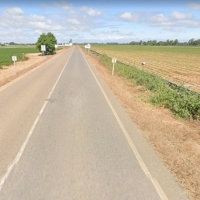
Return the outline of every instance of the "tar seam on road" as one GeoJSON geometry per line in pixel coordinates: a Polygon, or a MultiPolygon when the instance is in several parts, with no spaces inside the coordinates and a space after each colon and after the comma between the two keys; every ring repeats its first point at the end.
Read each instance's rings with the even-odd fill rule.
{"type": "Polygon", "coordinates": [[[91,67],[85,57],[81,51],[83,57],[85,60],[90,70],[98,85],[106,100],[114,115],[119,125],[127,140],[134,154],[142,169],[146,176],[147,177],[149,178],[158,194],[160,196],[161,200],[168,200],[168,199],[165,193],[158,182],[157,181],[151,174],[148,169],[138,151],[132,140],[124,126],[117,113],[111,103],[103,89],[97,78],[91,68],[91,67]]]}
{"type": "MultiPolygon", "coordinates": [[[[0,180],[0,193],[2,189],[4,184],[9,176],[11,172],[14,167],[19,161],[29,141],[36,126],[46,106],[48,102],[49,101],[45,101],[45,102],[42,107],[39,113],[39,114],[33,124],[24,142],[21,147],[19,152],[17,154],[14,160],[11,164],[7,169],[6,173],[4,174],[0,180]]],[[[73,49],[73,51],[70,55],[60,74],[53,87],[47,98],[48,99],[50,98],[54,90],[57,85],[57,84],[65,69],[74,51],[73,49]]]]}

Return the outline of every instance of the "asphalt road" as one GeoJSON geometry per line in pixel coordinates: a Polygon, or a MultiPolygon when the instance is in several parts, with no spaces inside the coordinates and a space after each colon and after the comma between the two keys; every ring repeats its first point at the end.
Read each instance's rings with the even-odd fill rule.
{"type": "Polygon", "coordinates": [[[0,200],[42,200],[69,199],[100,200],[104,199],[129,200],[187,199],[185,193],[165,167],[142,136],[137,131],[134,125],[126,114],[121,106],[114,96],[98,76],[93,68],[89,66],[86,60],[78,47],[73,47],[0,91],[0,178],[0,200]]]}

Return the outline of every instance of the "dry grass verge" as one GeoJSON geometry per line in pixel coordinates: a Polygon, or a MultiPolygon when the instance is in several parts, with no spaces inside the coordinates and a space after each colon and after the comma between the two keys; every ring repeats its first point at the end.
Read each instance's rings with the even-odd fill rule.
{"type": "Polygon", "coordinates": [[[115,78],[111,78],[111,72],[104,66],[103,66],[97,56],[85,54],[92,66],[94,66],[102,78],[107,84],[122,103],[133,120],[140,128],[140,129],[151,143],[156,151],[158,152],[168,167],[177,177],[182,185],[188,192],[191,197],[196,200],[200,198],[200,168],[199,170],[200,162],[200,133],[199,122],[191,122],[175,118],[169,111],[163,108],[157,108],[144,101],[149,97],[149,92],[145,91],[141,86],[137,86],[122,77],[115,75],[115,78]]]}

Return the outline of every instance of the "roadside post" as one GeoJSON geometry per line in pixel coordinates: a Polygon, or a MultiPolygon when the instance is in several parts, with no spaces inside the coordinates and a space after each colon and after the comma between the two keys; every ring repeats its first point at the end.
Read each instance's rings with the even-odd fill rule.
{"type": "Polygon", "coordinates": [[[45,45],[41,45],[41,51],[43,52],[42,54],[44,57],[44,53],[46,50],[46,46],[45,45]]]}
{"type": "Polygon", "coordinates": [[[143,71],[146,64],[145,62],[140,63],[142,64],[142,69],[143,71]]]}
{"type": "Polygon", "coordinates": [[[16,72],[17,74],[17,68],[15,63],[17,60],[17,56],[12,56],[12,60],[14,63],[15,74],[16,72]]]}
{"type": "Polygon", "coordinates": [[[88,43],[86,46],[85,44],[85,49],[89,50],[88,51],[88,55],[91,47],[90,43],[89,45],[88,43]]]}
{"type": "Polygon", "coordinates": [[[55,51],[57,52],[58,45],[56,43],[55,46],[55,51]]]}
{"type": "Polygon", "coordinates": [[[112,58],[113,67],[112,70],[112,77],[114,74],[114,68],[116,61],[117,63],[117,58],[112,58]]]}

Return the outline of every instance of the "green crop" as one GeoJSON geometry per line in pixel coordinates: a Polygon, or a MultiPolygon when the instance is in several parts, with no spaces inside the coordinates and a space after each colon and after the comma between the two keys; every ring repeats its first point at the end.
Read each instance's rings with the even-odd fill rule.
{"type": "Polygon", "coordinates": [[[29,59],[26,56],[27,53],[38,53],[38,50],[34,47],[19,47],[13,48],[5,47],[1,47],[0,50],[0,69],[3,66],[8,66],[12,64],[13,63],[12,58],[12,56],[17,56],[17,60],[20,61],[29,59]]]}

